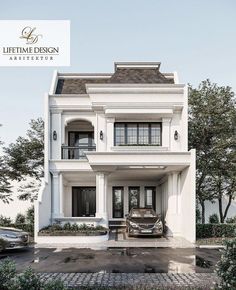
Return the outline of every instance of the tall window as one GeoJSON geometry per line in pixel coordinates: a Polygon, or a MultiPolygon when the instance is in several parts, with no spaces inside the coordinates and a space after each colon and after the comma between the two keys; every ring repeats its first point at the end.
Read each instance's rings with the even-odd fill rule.
{"type": "Polygon", "coordinates": [[[114,142],[116,146],[121,145],[155,145],[160,146],[161,144],[161,123],[139,123],[132,122],[128,123],[115,123],[114,132],[115,139],[114,142]]]}

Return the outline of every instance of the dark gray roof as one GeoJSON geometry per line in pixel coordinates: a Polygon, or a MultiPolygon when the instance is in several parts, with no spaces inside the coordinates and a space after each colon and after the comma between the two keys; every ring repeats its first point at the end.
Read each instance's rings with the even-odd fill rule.
{"type": "Polygon", "coordinates": [[[56,90],[56,94],[86,94],[86,88],[85,84],[91,83],[102,84],[110,83],[119,84],[146,84],[150,83],[151,84],[174,83],[174,80],[166,78],[159,70],[158,68],[117,68],[114,74],[109,78],[100,78],[102,77],[96,78],[97,77],[91,78],[69,78],[61,79],[59,77],[56,90]]]}
{"type": "Polygon", "coordinates": [[[160,69],[155,68],[149,69],[151,68],[117,68],[116,72],[113,74],[109,81],[111,83],[138,83],[142,84],[149,83],[155,84],[162,83],[173,83],[173,79],[168,79],[158,70],[160,69]]]}
{"type": "Polygon", "coordinates": [[[86,89],[85,84],[90,83],[105,83],[107,82],[107,78],[83,78],[76,78],[60,79],[60,77],[57,84],[56,93],[57,94],[86,94],[86,89]]]}

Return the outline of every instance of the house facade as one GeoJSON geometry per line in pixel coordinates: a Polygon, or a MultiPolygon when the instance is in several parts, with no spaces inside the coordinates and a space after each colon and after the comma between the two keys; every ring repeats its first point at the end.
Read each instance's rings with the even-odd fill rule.
{"type": "Polygon", "coordinates": [[[167,236],[180,236],[191,242],[195,242],[195,150],[188,151],[188,105],[187,86],[178,82],[177,73],[161,73],[159,63],[115,63],[114,73],[108,74],[100,74],[54,73],[50,92],[45,95],[45,176],[35,208],[35,217],[36,221],[35,232],[36,242],[40,242],[38,232],[41,228],[53,223],[83,223],[91,225],[101,225],[108,227],[111,223],[125,220],[125,216],[132,207],[151,207],[161,215],[167,229],[167,236]]]}

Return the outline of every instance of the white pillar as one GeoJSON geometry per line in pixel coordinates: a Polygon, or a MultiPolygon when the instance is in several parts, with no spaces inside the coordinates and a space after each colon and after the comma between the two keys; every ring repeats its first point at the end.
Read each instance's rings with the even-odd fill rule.
{"type": "Polygon", "coordinates": [[[58,172],[53,172],[52,181],[52,218],[58,218],[63,216],[63,185],[62,174],[58,172]]]}
{"type": "Polygon", "coordinates": [[[163,147],[167,147],[169,150],[171,147],[170,141],[171,143],[170,136],[170,126],[171,118],[162,118],[162,145],[163,147]]]}
{"type": "Polygon", "coordinates": [[[115,146],[114,145],[114,125],[115,119],[113,118],[107,118],[107,122],[106,139],[107,147],[107,151],[111,151],[111,147],[115,146]]]}
{"type": "Polygon", "coordinates": [[[166,221],[168,228],[168,234],[172,236],[173,235],[179,235],[181,230],[180,227],[180,216],[178,208],[179,206],[179,193],[178,178],[179,172],[173,172],[169,174],[168,179],[168,197],[167,208],[166,221]]]}
{"type": "Polygon", "coordinates": [[[108,224],[108,219],[107,200],[107,183],[108,175],[107,173],[99,172],[97,173],[96,174],[96,217],[98,217],[102,218],[104,223],[108,224]]]}

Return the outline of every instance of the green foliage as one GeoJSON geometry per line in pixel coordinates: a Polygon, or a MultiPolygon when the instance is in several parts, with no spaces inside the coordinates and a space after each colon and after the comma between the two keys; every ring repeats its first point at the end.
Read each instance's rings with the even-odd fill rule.
{"type": "MultiPolygon", "coordinates": [[[[19,186],[18,193],[19,199],[32,201],[36,199],[38,192],[40,184],[40,179],[43,175],[44,153],[43,154],[44,146],[44,123],[41,117],[36,120],[32,120],[29,124],[30,128],[27,132],[25,137],[20,136],[16,139],[15,143],[11,143],[9,146],[4,148],[4,164],[7,164],[7,177],[11,180],[17,180],[18,182],[22,181],[24,183],[19,186]],[[32,178],[29,182],[25,183],[25,182],[28,177],[32,178]]],[[[1,185],[1,176],[0,178],[0,187],[1,185]]],[[[1,169],[1,162],[0,164],[0,171],[1,169]]]]}
{"type": "Polygon", "coordinates": [[[229,218],[226,219],[226,223],[236,223],[236,216],[229,218]]]}
{"type": "MultiPolygon", "coordinates": [[[[9,171],[6,160],[5,156],[0,156],[0,200],[4,202],[5,203],[10,203],[8,202],[12,201],[11,194],[12,191],[11,190],[12,187],[9,181],[9,171]]],[[[1,146],[1,141],[0,144],[1,146]]]]}
{"type": "Polygon", "coordinates": [[[220,261],[217,263],[216,268],[216,272],[220,280],[219,286],[224,289],[227,290],[236,289],[236,239],[235,239],[231,241],[225,241],[224,243],[225,247],[222,251],[222,255],[220,261]]]}
{"type": "Polygon", "coordinates": [[[42,284],[38,275],[34,272],[32,268],[29,267],[21,274],[16,277],[15,282],[15,288],[12,289],[16,290],[38,290],[42,289],[42,284]]]}
{"type": "Polygon", "coordinates": [[[41,233],[45,233],[62,232],[82,232],[86,233],[93,232],[106,231],[108,230],[104,227],[99,225],[97,226],[91,226],[84,224],[76,225],[78,224],[71,224],[68,222],[69,223],[65,223],[63,227],[59,224],[55,224],[45,227],[40,230],[41,233]]]}
{"type": "Polygon", "coordinates": [[[214,224],[219,224],[219,218],[217,214],[215,213],[209,216],[209,223],[214,224]]]}
{"type": "Polygon", "coordinates": [[[3,290],[65,290],[67,289],[60,280],[56,280],[45,282],[41,281],[40,277],[39,275],[35,273],[33,269],[29,267],[22,273],[17,275],[16,270],[15,262],[8,258],[0,262],[0,289],[3,290]]]}
{"type": "Polygon", "coordinates": [[[0,226],[4,227],[8,227],[12,226],[13,223],[10,217],[5,217],[2,215],[0,215],[0,226]]]}
{"type": "Polygon", "coordinates": [[[6,290],[10,289],[12,282],[11,282],[13,278],[14,278],[16,274],[16,270],[15,263],[11,260],[8,258],[0,262],[0,282],[1,288],[2,290],[6,290]]]}
{"type": "Polygon", "coordinates": [[[21,225],[25,223],[26,219],[24,215],[20,213],[18,213],[15,219],[15,225],[21,225]]]}
{"type": "Polygon", "coordinates": [[[196,227],[196,233],[197,239],[204,238],[214,238],[225,237],[232,238],[236,237],[236,224],[217,224],[211,223],[213,224],[197,224],[196,227]]]}
{"type": "Polygon", "coordinates": [[[36,120],[31,120],[29,125],[30,127],[26,134],[26,137],[18,137],[15,143],[11,143],[6,149],[5,147],[5,152],[7,156],[7,161],[9,166],[11,170],[11,178],[19,181],[24,180],[24,177],[27,176],[38,178],[42,177],[43,169],[43,156],[44,140],[43,136],[44,130],[44,123],[41,117],[36,120]]]}
{"type": "Polygon", "coordinates": [[[63,227],[63,230],[68,231],[72,230],[71,229],[71,225],[68,221],[68,223],[65,223],[63,227]]]}
{"type": "Polygon", "coordinates": [[[26,221],[30,224],[34,225],[34,206],[31,206],[31,207],[27,209],[26,214],[26,221]]]}
{"type": "Polygon", "coordinates": [[[236,136],[235,132],[236,114],[236,110],[234,94],[230,87],[221,87],[207,80],[200,83],[198,88],[189,87],[189,149],[195,148],[197,153],[196,160],[197,169],[196,174],[196,192],[199,203],[202,207],[202,213],[203,223],[205,222],[204,217],[204,203],[207,199],[211,201],[216,198],[219,200],[219,213],[221,222],[224,222],[229,207],[236,190],[236,177],[234,173],[236,169],[236,136]],[[223,211],[222,202],[222,196],[228,199],[228,206],[223,211]]]}

